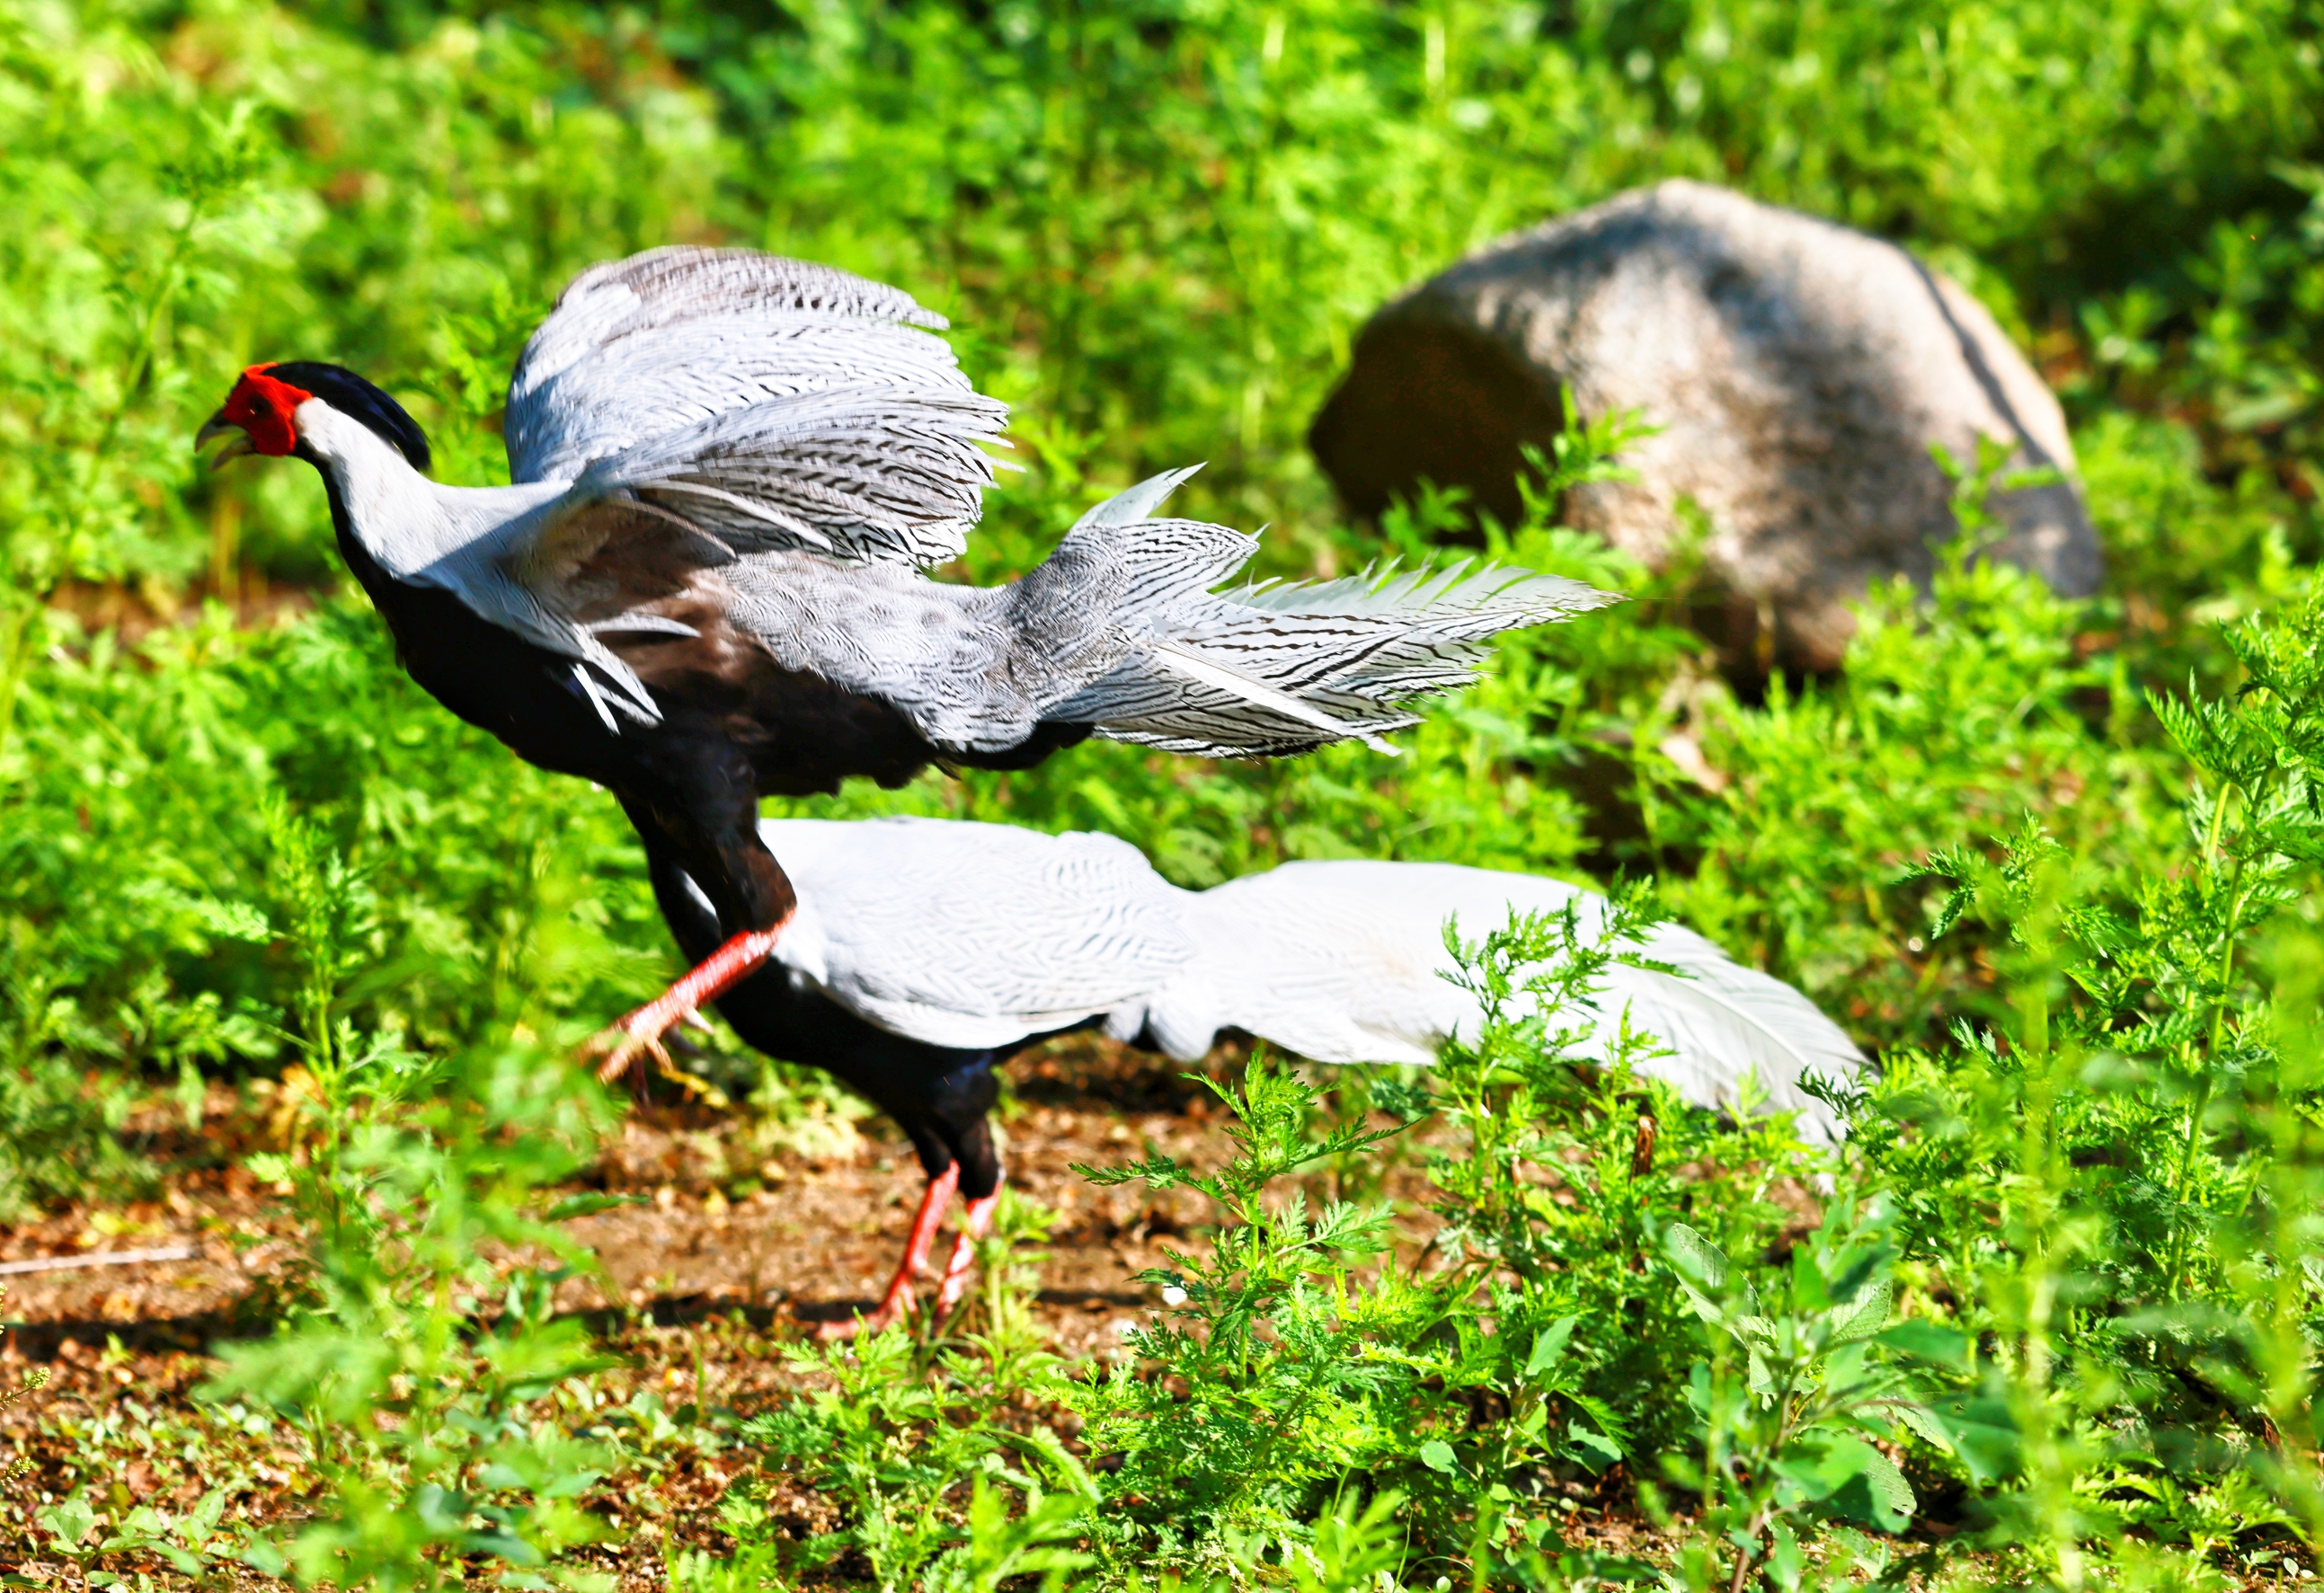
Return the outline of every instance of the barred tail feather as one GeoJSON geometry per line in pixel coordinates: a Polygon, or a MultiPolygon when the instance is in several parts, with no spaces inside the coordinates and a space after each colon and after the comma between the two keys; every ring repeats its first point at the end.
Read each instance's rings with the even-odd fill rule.
{"type": "Polygon", "coordinates": [[[1202,756],[1271,756],[1303,751],[1335,740],[1360,739],[1378,747],[1382,734],[1418,723],[1406,703],[1472,683],[1491,638],[1506,631],[1558,621],[1619,600],[1577,582],[1508,567],[1463,566],[1438,571],[1382,572],[1325,583],[1254,586],[1227,594],[1193,594],[1131,617],[1140,639],[1115,668],[1050,712],[1055,718],[1093,724],[1100,736],[1202,756]]]}
{"type": "MultiPolygon", "coordinates": [[[[1245,711],[1260,710],[1322,732],[1329,739],[1360,738],[1375,751],[1390,756],[1398,755],[1398,750],[1355,723],[1334,717],[1323,709],[1204,656],[1203,652],[1169,638],[1148,644],[1148,656],[1165,670],[1222,696],[1245,711]]],[[[1101,732],[1129,739],[1129,727],[1108,724],[1101,732]]]]}
{"type": "Polygon", "coordinates": [[[1443,569],[1398,573],[1396,565],[1336,581],[1259,585],[1217,598],[1222,612],[1185,639],[1208,651],[1240,653],[1244,668],[1291,691],[1329,686],[1384,704],[1468,685],[1487,654],[1486,641],[1505,631],[1553,622],[1619,601],[1618,597],[1569,579],[1504,566],[1474,567],[1467,560],[1443,569]]]}
{"type": "Polygon", "coordinates": [[[1410,700],[1470,684],[1499,632],[1564,619],[1619,599],[1576,582],[1507,567],[1380,570],[1327,583],[1257,584],[1224,594],[1214,591],[1256,551],[1256,538],[1204,521],[1149,518],[1192,470],[1158,474],[1090,510],[1046,563],[1011,587],[1008,601],[1017,678],[1028,687],[1046,722],[1089,725],[1095,734],[1176,752],[1214,757],[1284,756],[1350,738],[1391,752],[1381,736],[1417,723],[1410,700]]]}

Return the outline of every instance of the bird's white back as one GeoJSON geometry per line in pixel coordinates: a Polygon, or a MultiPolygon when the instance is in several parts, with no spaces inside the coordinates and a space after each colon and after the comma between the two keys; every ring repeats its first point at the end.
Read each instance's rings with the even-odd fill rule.
{"type": "MultiPolygon", "coordinates": [[[[917,818],[861,822],[767,821],[761,832],[799,890],[801,910],[776,952],[785,968],[874,1025],[930,1044],[965,1048],[1000,1046],[1102,1015],[1118,1038],[1148,1037],[1183,1060],[1204,1055],[1222,1028],[1240,1028],[1316,1062],[1430,1064],[1446,1039],[1473,1037],[1480,1017],[1475,999],[1444,976],[1454,969],[1441,934],[1448,918],[1472,943],[1520,915],[1574,909],[1585,941],[1600,934],[1604,898],[1554,879],[1441,864],[1355,861],[1294,862],[1197,893],[1169,886],[1132,846],[1103,834],[1051,835],[1011,826],[917,818]]],[[[1618,964],[1605,971],[1592,1010],[1554,1016],[1554,1026],[1588,1030],[1580,1054],[1602,1059],[1624,1017],[1670,1051],[1640,1063],[1698,1106],[1796,1111],[1804,1133],[1835,1140],[1843,1130],[1830,1110],[1799,1088],[1807,1074],[1852,1079],[1864,1061],[1846,1035],[1791,986],[1737,963],[1705,938],[1677,925],[1655,925],[1635,951],[1678,974],[1618,964]]]]}
{"type": "Polygon", "coordinates": [[[1109,835],[1051,835],[1011,826],[902,817],[858,822],[770,820],[761,833],[795,884],[801,904],[798,923],[779,940],[775,959],[873,1025],[929,1044],[964,1048],[997,1046],[1083,1021],[1143,998],[1195,954],[1180,911],[1188,896],[1162,879],[1136,849],[1109,835]]]}

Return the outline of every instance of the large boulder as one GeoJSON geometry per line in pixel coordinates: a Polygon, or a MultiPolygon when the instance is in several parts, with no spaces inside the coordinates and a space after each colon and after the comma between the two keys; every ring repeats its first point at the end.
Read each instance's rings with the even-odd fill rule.
{"type": "MultiPolygon", "coordinates": [[[[1487,247],[1378,311],[1358,337],[1349,374],[1315,420],[1309,441],[1352,511],[1372,517],[1423,479],[1469,488],[1481,506],[1513,520],[1523,444],[1546,444],[1562,428],[1562,388],[1585,417],[1636,409],[1665,429],[1624,452],[1640,479],[1575,488],[1564,508],[1569,520],[1656,565],[1683,533],[1675,505],[1690,498],[1709,515],[1708,564],[1729,594],[1730,641],[1809,668],[1836,666],[1853,627],[1843,605],[1876,576],[1929,576],[1936,547],[1956,532],[1948,479],[1930,455],[1932,442],[1971,462],[1980,436],[2014,444],[2013,468],[2075,467],[2060,406],[1987,312],[1962,289],[1893,244],[1711,186],[1675,180],[1630,193],[1487,247]]],[[[2100,549],[2071,480],[1995,493],[1988,505],[2008,529],[1995,554],[2037,571],[2061,593],[2089,594],[2101,577],[2100,549]]]]}

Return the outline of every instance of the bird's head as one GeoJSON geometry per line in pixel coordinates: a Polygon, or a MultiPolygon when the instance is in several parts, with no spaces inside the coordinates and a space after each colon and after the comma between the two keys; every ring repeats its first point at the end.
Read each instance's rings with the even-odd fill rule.
{"type": "Polygon", "coordinates": [[[213,469],[246,454],[280,457],[302,452],[302,416],[309,428],[317,424],[313,406],[321,405],[364,426],[396,449],[415,469],[427,470],[432,455],[424,434],[409,414],[386,392],[356,373],[334,364],[303,361],[254,365],[244,370],[220,409],[201,428],[195,441],[198,449],[220,437],[228,439],[213,460],[213,469]]]}

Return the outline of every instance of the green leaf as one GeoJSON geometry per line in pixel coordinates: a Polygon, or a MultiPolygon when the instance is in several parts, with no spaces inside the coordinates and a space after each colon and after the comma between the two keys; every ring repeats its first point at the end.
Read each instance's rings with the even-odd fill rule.
{"type": "Polygon", "coordinates": [[[170,1520],[152,1506],[140,1505],[134,1507],[118,1520],[115,1531],[104,1540],[100,1546],[100,1552],[111,1552],[121,1550],[143,1548],[154,1542],[171,1530],[170,1520]]]}
{"type": "Polygon", "coordinates": [[[1725,1287],[1730,1266],[1724,1253],[1708,1238],[1686,1224],[1674,1222],[1663,1231],[1663,1247],[1683,1277],[1692,1280],[1710,1291],[1725,1287]]]}
{"type": "Polygon", "coordinates": [[[190,920],[198,932],[210,937],[263,945],[275,939],[275,931],[262,910],[244,901],[222,899],[202,893],[181,890],[161,880],[147,880],[130,889],[131,898],[176,911],[190,920]]]}
{"type": "Polygon", "coordinates": [[[1972,1480],[1981,1485],[1997,1480],[2016,1469],[2021,1438],[2015,1418],[2006,1402],[1987,1395],[1927,1402],[1923,1408],[1928,1418],[1940,1427],[1950,1450],[1970,1472],[1972,1480]]]}
{"type": "Polygon", "coordinates": [[[58,1541],[59,1546],[67,1551],[77,1547],[96,1525],[97,1514],[81,1495],[77,1492],[60,1503],[36,1512],[35,1520],[58,1541]]]}
{"type": "Polygon", "coordinates": [[[546,1558],[537,1547],[514,1534],[503,1531],[481,1531],[462,1534],[462,1547],[466,1552],[492,1554],[512,1564],[523,1567],[538,1567],[547,1563],[546,1558]]]}
{"type": "Polygon", "coordinates": [[[1569,1423],[1568,1438],[1574,1450],[1581,1451],[1575,1458],[1595,1471],[1616,1463],[1622,1459],[1623,1450],[1613,1441],[1603,1434],[1582,1426],[1578,1423],[1569,1423]]]}
{"type": "Polygon", "coordinates": [[[1687,1225],[1674,1222],[1664,1230],[1663,1246],[1671,1262],[1674,1276],[1691,1309],[1706,1323],[1716,1327],[1727,1325],[1724,1307],[1712,1294],[1725,1288],[1729,1270],[1726,1257],[1715,1245],[1687,1225]]]}
{"type": "Polygon", "coordinates": [[[1890,1325],[1875,1336],[1875,1341],[1895,1351],[1954,1370],[1966,1372],[1969,1366],[1969,1339],[1961,1331],[1920,1319],[1907,1319],[1890,1325]]]}
{"type": "Polygon", "coordinates": [[[1457,1474],[1456,1457],[1452,1448],[1441,1440],[1429,1440],[1421,1446],[1418,1455],[1424,1465],[1435,1471],[1449,1475],[1457,1474]]]}
{"type": "Polygon", "coordinates": [[[1887,1532],[1901,1532],[1910,1522],[1917,1500],[1897,1468],[1868,1441],[1849,1434],[1825,1432],[1811,1435],[1776,1457],[1773,1468],[1822,1513],[1864,1523],[1887,1532]]]}
{"type": "Polygon", "coordinates": [[[1766,1566],[1768,1578],[1777,1588],[1786,1593],[1798,1587],[1805,1562],[1796,1535],[1785,1520],[1778,1516],[1769,1524],[1770,1550],[1766,1566]]]}
{"type": "Polygon", "coordinates": [[[1562,1358],[1578,1320],[1575,1315],[1568,1314],[1537,1333],[1522,1375],[1527,1381],[1540,1377],[1562,1358]]]}
{"type": "Polygon", "coordinates": [[[1100,1488],[1079,1458],[1066,1449],[1058,1432],[1044,1424],[1021,1432],[1006,1427],[996,1427],[993,1434],[997,1441],[1015,1447],[1047,1464],[1054,1478],[1060,1478],[1074,1495],[1085,1501],[1097,1504],[1102,1496],[1100,1488]]]}
{"type": "Polygon", "coordinates": [[[1869,1484],[1876,1506],[1874,1524],[1887,1532],[1901,1532],[1909,1524],[1918,1505],[1914,1493],[1899,1469],[1885,1455],[1868,1444],[1863,1444],[1859,1472],[1869,1484]]]}
{"type": "Polygon", "coordinates": [[[1860,1290],[1850,1303],[1833,1310],[1831,1342],[1835,1345],[1848,1344],[1874,1337],[1886,1322],[1892,1308],[1893,1284],[1885,1277],[1860,1290]]]}
{"type": "Polygon", "coordinates": [[[1690,1308],[1704,1323],[1716,1327],[1725,1325],[1725,1317],[1720,1304],[1681,1276],[1677,1281],[1681,1291],[1690,1308]]]}
{"type": "Polygon", "coordinates": [[[1884,1403],[1877,1407],[1891,1414],[1907,1429],[1949,1454],[1954,1448],[1951,1437],[1943,1425],[1927,1408],[1914,1402],[1900,1401],[1884,1403]]]}

